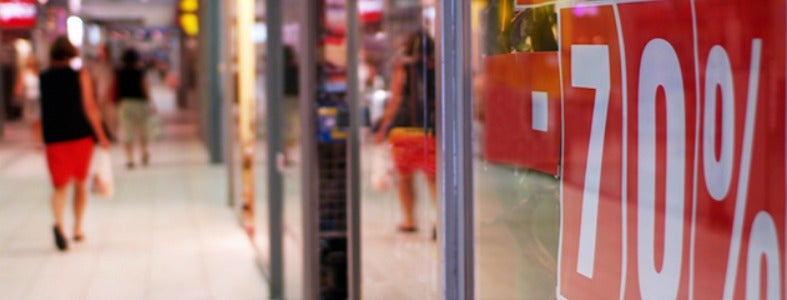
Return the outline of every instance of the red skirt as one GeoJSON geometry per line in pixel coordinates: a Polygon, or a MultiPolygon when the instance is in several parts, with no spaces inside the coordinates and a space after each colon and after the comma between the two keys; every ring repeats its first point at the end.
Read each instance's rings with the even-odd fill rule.
{"type": "Polygon", "coordinates": [[[94,140],[90,137],[69,141],[52,143],[46,145],[46,156],[49,170],[53,186],[57,188],[65,186],[73,179],[80,181],[85,181],[88,176],[90,164],[94,147],[94,140]]]}
{"type": "Polygon", "coordinates": [[[410,176],[416,171],[420,170],[424,172],[426,176],[432,178],[436,176],[436,144],[435,137],[430,134],[425,134],[421,128],[394,128],[389,135],[389,140],[392,146],[392,154],[394,161],[395,168],[400,175],[406,176],[410,176]]]}

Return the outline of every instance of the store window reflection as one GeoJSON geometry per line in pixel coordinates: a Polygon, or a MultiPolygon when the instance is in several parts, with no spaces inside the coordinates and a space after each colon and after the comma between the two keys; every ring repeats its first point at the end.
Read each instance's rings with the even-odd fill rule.
{"type": "Polygon", "coordinates": [[[476,289],[478,299],[555,299],[559,227],[559,182],[558,178],[560,150],[560,83],[556,34],[557,30],[557,18],[554,5],[517,5],[512,1],[474,1],[472,5],[473,20],[474,112],[474,126],[476,226],[476,289]]]}
{"type": "Polygon", "coordinates": [[[435,135],[435,79],[434,4],[407,1],[359,1],[361,38],[359,84],[365,124],[362,130],[361,157],[362,186],[361,213],[363,299],[435,299],[438,295],[438,262],[436,236],[437,212],[435,205],[436,140],[435,135]]]}

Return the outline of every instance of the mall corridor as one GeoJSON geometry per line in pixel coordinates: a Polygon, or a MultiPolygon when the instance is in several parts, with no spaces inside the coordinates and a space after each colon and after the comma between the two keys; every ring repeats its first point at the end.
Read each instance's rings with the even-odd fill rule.
{"type": "MultiPolygon", "coordinates": [[[[165,121],[165,137],[153,144],[151,166],[125,170],[123,155],[119,146],[112,146],[117,195],[110,199],[91,197],[86,216],[85,241],[78,243],[71,242],[68,252],[58,252],[52,240],[49,200],[51,191],[42,150],[35,146],[26,127],[21,124],[10,124],[5,138],[0,144],[0,294],[1,299],[264,299],[267,295],[266,284],[255,262],[256,256],[252,244],[239,225],[235,214],[226,204],[226,170],[206,164],[207,154],[197,138],[192,118],[186,113],[175,113],[173,101],[160,89],[154,91],[160,113],[165,121]]],[[[67,214],[65,231],[70,237],[71,215],[67,214]]]]}

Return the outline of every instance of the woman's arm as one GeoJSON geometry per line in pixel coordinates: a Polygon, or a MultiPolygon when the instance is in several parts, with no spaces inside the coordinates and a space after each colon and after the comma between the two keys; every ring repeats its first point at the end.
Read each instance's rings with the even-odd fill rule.
{"type": "Polygon", "coordinates": [[[405,80],[405,70],[403,65],[399,64],[395,69],[392,77],[391,94],[391,98],[385,108],[379,128],[375,135],[375,141],[379,143],[383,141],[387,132],[388,127],[390,126],[400,107],[403,100],[403,92],[405,80]]]}
{"type": "Polygon", "coordinates": [[[142,88],[142,92],[146,102],[151,112],[155,112],[155,107],[153,104],[152,98],[150,92],[150,86],[146,76],[145,76],[143,71],[143,73],[141,82],[142,88]]]}
{"type": "Polygon", "coordinates": [[[142,93],[146,101],[149,103],[151,102],[150,92],[150,88],[149,83],[147,79],[146,73],[145,71],[141,71],[140,76],[141,74],[141,85],[142,93]]]}
{"type": "Polygon", "coordinates": [[[109,80],[110,83],[108,87],[104,89],[103,94],[101,96],[102,101],[105,101],[101,104],[104,105],[114,105],[118,102],[117,95],[117,83],[116,79],[113,74],[111,78],[109,80]]]}
{"type": "Polygon", "coordinates": [[[93,85],[88,72],[83,69],[80,73],[80,83],[82,90],[82,99],[83,109],[93,130],[97,135],[99,143],[102,148],[109,148],[109,142],[101,122],[101,116],[95,98],[93,91],[93,85]]]}
{"type": "Polygon", "coordinates": [[[14,89],[14,97],[20,97],[24,96],[24,84],[25,86],[24,79],[24,74],[28,71],[23,69],[19,72],[15,82],[14,89]]]}

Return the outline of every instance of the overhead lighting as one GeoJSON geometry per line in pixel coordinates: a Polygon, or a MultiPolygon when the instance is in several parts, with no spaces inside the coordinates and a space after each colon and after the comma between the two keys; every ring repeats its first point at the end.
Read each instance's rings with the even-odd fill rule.
{"type": "Polygon", "coordinates": [[[84,37],[84,24],[81,18],[74,16],[70,16],[67,20],[67,36],[70,42],[77,47],[81,47],[83,45],[84,37]]]}

